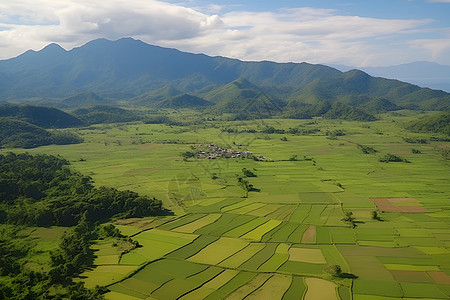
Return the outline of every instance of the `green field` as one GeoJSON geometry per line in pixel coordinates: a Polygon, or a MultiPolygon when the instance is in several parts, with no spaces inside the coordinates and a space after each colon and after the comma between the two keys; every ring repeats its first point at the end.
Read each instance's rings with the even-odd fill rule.
{"type": "MultiPolygon", "coordinates": [[[[60,155],[70,161],[72,168],[92,177],[97,186],[105,185],[121,189],[128,189],[160,199],[175,215],[166,217],[115,221],[118,229],[138,242],[140,246],[123,255],[107,240],[94,243],[96,256],[93,269],[83,274],[87,286],[103,285],[108,287],[107,299],[244,299],[401,299],[448,299],[450,295],[450,164],[443,154],[450,149],[450,143],[437,139],[442,136],[407,132],[400,124],[416,117],[412,111],[381,115],[378,121],[365,123],[323,119],[303,120],[274,119],[239,121],[209,121],[201,125],[171,126],[135,123],[102,125],[73,129],[85,139],[83,144],[39,147],[26,152],[60,155]],[[265,156],[272,161],[259,161],[251,159],[183,159],[179,154],[201,144],[214,144],[233,148],[233,143],[242,145],[241,150],[265,156]],[[424,207],[428,212],[379,211],[371,198],[414,199],[418,201],[396,202],[396,207],[424,207]],[[261,134],[258,130],[265,125],[277,128],[321,129],[311,135],[277,134],[261,134]],[[257,176],[244,178],[254,186],[247,198],[236,178],[244,168],[253,171],[257,176]],[[384,163],[378,160],[386,153],[398,153],[411,162],[384,163]],[[325,271],[329,264],[341,266],[342,277],[334,277],[325,271]],[[427,144],[413,144],[403,141],[405,136],[427,139],[427,144]],[[256,133],[228,133],[220,130],[225,127],[240,130],[255,129],[256,133]],[[371,146],[379,152],[364,155],[357,144],[371,146]],[[330,138],[324,132],[341,129],[346,135],[330,138]],[[347,212],[352,212],[353,222],[343,221],[347,212]],[[420,149],[421,154],[412,154],[411,148],[420,149]],[[371,218],[375,210],[379,219],[371,218]],[[287,141],[279,140],[286,135],[287,141]]],[[[62,231],[50,228],[38,228],[26,233],[29,245],[35,243],[31,266],[44,268],[49,260],[48,251],[57,245],[53,237],[61,237],[62,231]]],[[[11,151],[1,148],[0,153],[11,151]]]]}

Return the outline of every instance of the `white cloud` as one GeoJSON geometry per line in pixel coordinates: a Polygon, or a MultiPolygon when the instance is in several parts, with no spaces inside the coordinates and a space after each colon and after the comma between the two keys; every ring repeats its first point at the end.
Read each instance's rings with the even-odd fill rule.
{"type": "Polygon", "coordinates": [[[51,42],[59,42],[69,48],[99,37],[114,39],[126,36],[145,36],[146,41],[155,43],[160,40],[168,40],[187,39],[202,35],[222,25],[220,18],[216,15],[207,15],[189,8],[151,0],[134,0],[130,1],[116,0],[103,1],[67,0],[50,1],[46,0],[14,0],[11,5],[0,4],[0,27],[5,27],[0,33],[0,42],[10,42],[11,47],[0,47],[0,57],[4,58],[16,54],[18,49],[26,50],[30,48],[39,49],[51,42]]]}
{"type": "Polygon", "coordinates": [[[443,3],[450,3],[450,0],[428,0],[428,2],[432,2],[443,3]]]}
{"type": "Polygon", "coordinates": [[[235,10],[221,15],[222,7],[213,5],[203,9],[195,9],[154,0],[115,0],[103,1],[81,0],[15,0],[0,4],[0,58],[7,58],[18,54],[31,48],[37,50],[52,42],[56,42],[69,49],[99,37],[114,39],[127,36],[135,37],[152,44],[174,47],[185,51],[200,52],[212,55],[219,55],[248,60],[272,60],[281,62],[294,61],[306,61],[316,63],[341,63],[359,66],[370,65],[379,65],[404,62],[406,52],[409,60],[422,60],[424,55],[441,58],[447,53],[445,39],[428,40],[429,44],[437,46],[420,47],[421,40],[407,41],[414,33],[424,30],[424,26],[433,20],[408,20],[380,19],[338,15],[338,11],[331,9],[318,9],[306,7],[285,9],[269,12],[251,12],[235,10]]]}
{"type": "Polygon", "coordinates": [[[426,50],[424,51],[429,55],[428,60],[439,61],[443,64],[450,65],[450,33],[448,38],[442,39],[419,39],[411,41],[410,43],[414,48],[426,50]]]}

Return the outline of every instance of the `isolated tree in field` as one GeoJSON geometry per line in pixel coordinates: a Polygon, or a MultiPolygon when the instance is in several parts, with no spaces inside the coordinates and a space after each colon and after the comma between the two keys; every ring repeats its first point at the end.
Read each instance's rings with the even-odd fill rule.
{"type": "Polygon", "coordinates": [[[244,190],[244,198],[248,198],[248,193],[253,189],[253,185],[246,180],[241,177],[242,176],[237,176],[238,185],[244,190]]]}
{"type": "Polygon", "coordinates": [[[188,151],[181,153],[181,157],[182,156],[184,161],[188,161],[186,160],[193,157],[195,157],[195,153],[188,151]]]}
{"type": "Polygon", "coordinates": [[[373,212],[372,210],[372,219],[380,221],[383,221],[379,215],[378,217],[378,213],[375,209],[373,212]]]}
{"type": "Polygon", "coordinates": [[[342,221],[346,222],[351,223],[353,227],[356,227],[355,218],[354,216],[353,218],[353,212],[349,211],[346,211],[345,213],[345,217],[341,219],[342,221]]]}
{"type": "Polygon", "coordinates": [[[247,169],[248,168],[243,168],[242,171],[243,175],[247,177],[257,177],[257,175],[253,172],[252,171],[247,169]]]}
{"type": "Polygon", "coordinates": [[[325,268],[325,272],[333,276],[334,277],[341,277],[342,275],[342,270],[340,265],[328,265],[326,269],[325,268]]]}

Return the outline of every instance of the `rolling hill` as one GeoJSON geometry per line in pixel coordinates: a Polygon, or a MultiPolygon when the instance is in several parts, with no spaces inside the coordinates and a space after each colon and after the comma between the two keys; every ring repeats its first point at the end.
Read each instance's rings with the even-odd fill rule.
{"type": "Polygon", "coordinates": [[[77,95],[69,97],[65,99],[60,102],[60,107],[65,109],[70,108],[74,108],[90,106],[103,105],[112,105],[115,103],[111,101],[101,97],[98,95],[92,92],[87,92],[85,93],[77,94],[77,95]]]}
{"type": "Polygon", "coordinates": [[[10,117],[18,119],[35,125],[40,127],[47,128],[65,128],[78,126],[83,125],[83,122],[74,116],[62,111],[55,108],[45,107],[41,106],[25,105],[15,105],[9,104],[7,105],[0,106],[0,117],[10,117]]]}
{"type": "Polygon", "coordinates": [[[5,148],[31,148],[53,144],[73,144],[83,142],[80,138],[70,133],[54,132],[50,132],[40,127],[18,119],[7,117],[0,117],[0,147],[5,148]]]}
{"type": "Polygon", "coordinates": [[[407,125],[407,129],[408,129],[414,132],[423,132],[442,133],[446,134],[450,136],[450,112],[445,112],[445,113],[429,115],[419,119],[411,122],[407,125]]]}
{"type": "Polygon", "coordinates": [[[162,108],[196,108],[207,107],[212,105],[214,104],[210,102],[203,99],[199,97],[187,94],[182,94],[161,101],[155,106],[162,108]]]}

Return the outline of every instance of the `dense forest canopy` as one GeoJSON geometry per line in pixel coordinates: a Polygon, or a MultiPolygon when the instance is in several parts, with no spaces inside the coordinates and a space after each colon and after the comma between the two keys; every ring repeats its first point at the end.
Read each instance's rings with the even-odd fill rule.
{"type": "Polygon", "coordinates": [[[36,155],[8,153],[0,156],[0,223],[21,224],[40,226],[48,226],[52,225],[65,226],[74,226],[85,213],[90,222],[106,220],[114,216],[131,217],[140,217],[165,214],[160,200],[139,195],[131,191],[120,191],[116,189],[105,187],[95,188],[90,177],[80,174],[69,169],[67,161],[59,157],[47,155],[36,155]]]}

